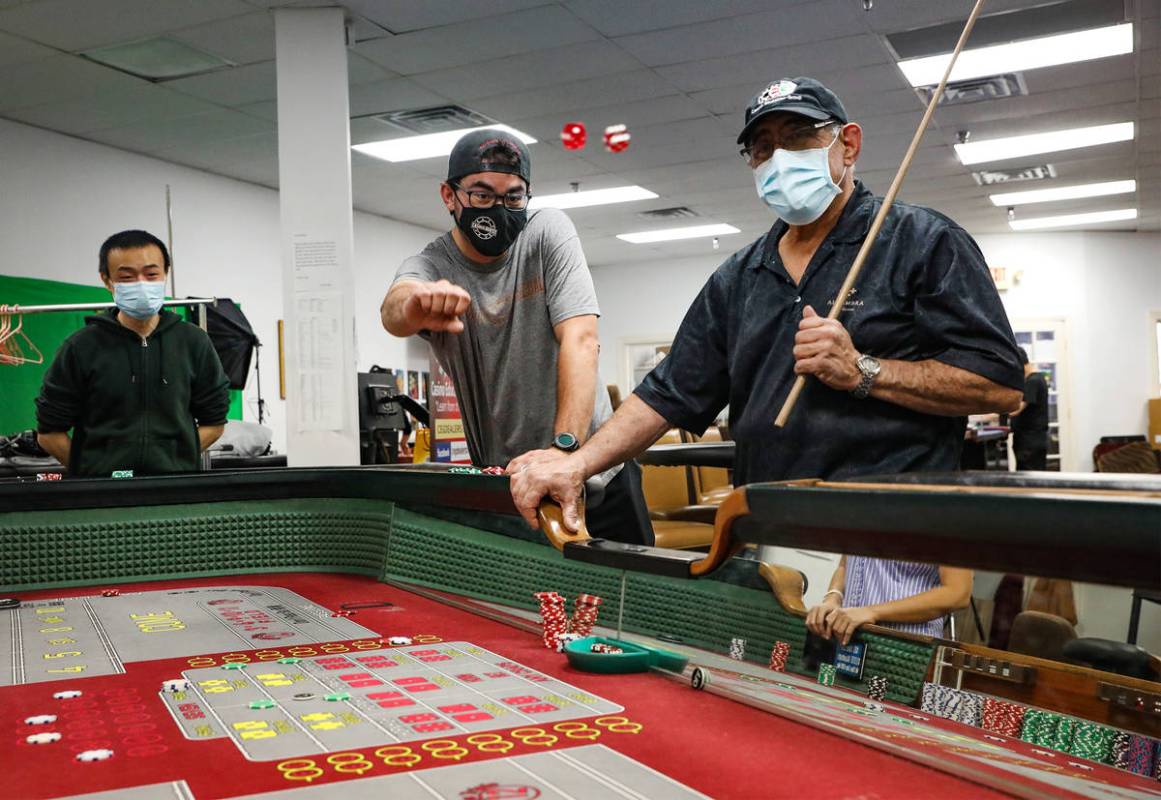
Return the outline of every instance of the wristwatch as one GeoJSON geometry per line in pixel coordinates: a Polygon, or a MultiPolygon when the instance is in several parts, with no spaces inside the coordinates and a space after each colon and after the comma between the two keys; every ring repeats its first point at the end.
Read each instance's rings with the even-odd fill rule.
{"type": "Polygon", "coordinates": [[[567,453],[573,452],[579,449],[580,443],[576,436],[567,432],[562,432],[555,435],[551,446],[567,453]]]}
{"type": "Polygon", "coordinates": [[[871,388],[881,369],[880,360],[865,354],[858,358],[856,365],[862,376],[858,386],[849,393],[857,399],[864,399],[869,396],[871,388]]]}

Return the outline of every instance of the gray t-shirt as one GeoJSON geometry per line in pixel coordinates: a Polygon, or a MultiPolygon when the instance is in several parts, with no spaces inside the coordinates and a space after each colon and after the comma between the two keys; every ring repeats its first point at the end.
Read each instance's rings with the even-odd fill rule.
{"type": "MultiPolygon", "coordinates": [[[[467,291],[473,300],[463,319],[466,328],[460,334],[423,332],[444,369],[452,376],[465,427],[469,449],[474,464],[503,466],[523,452],[550,447],[555,433],[557,370],[559,346],[552,328],[566,319],[582,315],[600,315],[593,283],[574,224],[558,209],[543,209],[530,213],[527,225],[503,258],[491,265],[480,265],[464,257],[449,232],[432,241],[420,254],[407,258],[398,269],[393,284],[409,279],[428,282],[445,279],[467,291]]],[[[594,412],[589,435],[612,415],[608,395],[598,380],[594,412]]]]}

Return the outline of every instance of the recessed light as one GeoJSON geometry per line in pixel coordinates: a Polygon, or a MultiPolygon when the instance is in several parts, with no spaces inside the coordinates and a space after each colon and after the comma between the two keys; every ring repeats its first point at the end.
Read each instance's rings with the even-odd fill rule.
{"type": "Polygon", "coordinates": [[[534,195],[529,203],[529,209],[549,207],[563,209],[610,204],[657,198],[657,194],[640,186],[635,185],[607,189],[589,190],[547,195],[534,195]]]}
{"type": "Polygon", "coordinates": [[[991,202],[997,206],[1007,206],[1047,202],[1131,193],[1136,191],[1136,180],[1123,180],[1083,184],[1069,186],[996,194],[990,196],[991,202]]]}
{"type": "Polygon", "coordinates": [[[963,143],[953,145],[958,157],[964,165],[1004,160],[1038,154],[1076,149],[1134,139],[1135,127],[1133,121],[1111,124],[1054,131],[963,143]]]}
{"type": "MultiPolygon", "coordinates": [[[[1036,38],[962,51],[949,79],[953,82],[1012,72],[1080,62],[1133,52],[1133,27],[1132,22],[1104,27],[1036,38]]],[[[919,87],[937,84],[942,77],[950,57],[950,53],[900,60],[898,65],[912,86],[919,87]]]]}
{"type": "Polygon", "coordinates": [[[449,155],[456,142],[466,133],[483,128],[493,128],[512,134],[526,144],[536,143],[536,139],[524,133],[502,124],[487,125],[408,137],[396,138],[354,145],[352,149],[372,157],[392,162],[402,162],[449,155]]]}
{"type": "Polygon", "coordinates": [[[129,43],[90,50],[79,54],[88,59],[127,73],[156,82],[170,80],[202,74],[233,66],[231,62],[175,39],[163,36],[129,43]]]}
{"type": "Polygon", "coordinates": [[[696,226],[683,227],[619,234],[616,238],[635,244],[650,243],[704,237],[726,235],[740,233],[740,229],[725,223],[696,226]]]}
{"type": "Polygon", "coordinates": [[[1119,209],[1110,211],[1092,212],[1009,221],[1010,228],[1018,231],[1067,227],[1136,219],[1138,215],[1137,209],[1119,209]]]}

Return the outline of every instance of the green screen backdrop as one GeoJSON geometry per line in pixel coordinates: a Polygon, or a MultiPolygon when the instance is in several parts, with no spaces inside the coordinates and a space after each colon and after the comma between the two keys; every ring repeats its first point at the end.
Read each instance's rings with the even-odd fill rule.
{"type": "MultiPolygon", "coordinates": [[[[84,319],[93,312],[31,314],[23,318],[23,330],[44,355],[44,364],[0,365],[0,435],[9,435],[36,427],[34,399],[39,393],[43,377],[63,341],[74,332],[84,326],[84,319]]],[[[30,278],[0,275],[0,304],[21,306],[111,302],[111,296],[104,287],[84,285],[30,278]]],[[[230,419],[242,419],[241,391],[231,391],[230,419]]]]}

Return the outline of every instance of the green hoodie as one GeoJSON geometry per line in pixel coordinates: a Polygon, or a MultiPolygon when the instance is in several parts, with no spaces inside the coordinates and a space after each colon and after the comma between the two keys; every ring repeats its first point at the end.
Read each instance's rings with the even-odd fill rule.
{"type": "Polygon", "coordinates": [[[37,404],[38,430],[43,433],[72,430],[69,475],[87,477],[109,477],[113,471],[126,469],[142,475],[197,471],[199,467],[198,425],[211,426],[225,423],[229,403],[227,379],[209,337],[199,327],[185,322],[172,312],[161,311],[157,328],[145,339],[118,322],[115,309],[87,318],[85,326],[64,341],[45,377],[37,404]]]}

